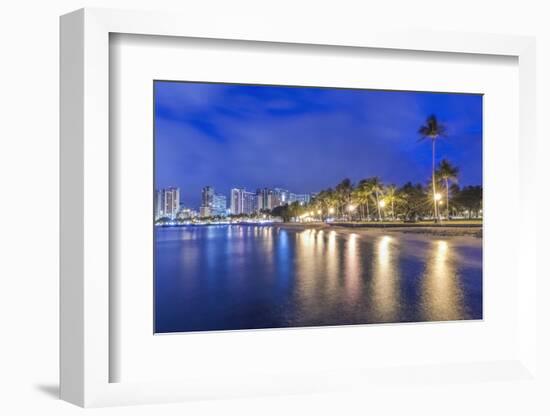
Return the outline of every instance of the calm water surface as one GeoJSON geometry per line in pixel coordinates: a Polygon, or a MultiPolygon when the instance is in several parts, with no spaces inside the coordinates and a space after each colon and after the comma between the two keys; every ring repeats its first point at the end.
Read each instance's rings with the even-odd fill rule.
{"type": "Polygon", "coordinates": [[[298,229],[270,226],[223,225],[169,228],[156,228],[155,332],[174,332],[330,325],[475,319],[482,319],[482,241],[473,237],[442,237],[394,232],[366,231],[298,229]]]}

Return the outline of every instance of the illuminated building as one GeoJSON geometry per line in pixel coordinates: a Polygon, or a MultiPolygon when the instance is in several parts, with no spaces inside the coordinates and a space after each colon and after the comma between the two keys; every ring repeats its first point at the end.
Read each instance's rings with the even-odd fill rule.
{"type": "Polygon", "coordinates": [[[201,200],[200,215],[201,217],[220,216],[225,216],[227,213],[227,207],[226,198],[224,195],[218,194],[215,192],[214,188],[210,186],[207,186],[202,189],[201,200]]]}
{"type": "Polygon", "coordinates": [[[212,215],[215,216],[226,216],[227,214],[227,207],[226,196],[221,194],[214,193],[213,199],[212,210],[212,215]]]}
{"type": "Polygon", "coordinates": [[[273,207],[289,204],[290,202],[290,192],[287,190],[279,188],[274,188],[273,191],[274,198],[273,199],[273,207]]]}
{"type": "Polygon", "coordinates": [[[180,192],[179,188],[175,187],[168,188],[162,189],[156,191],[155,200],[155,220],[163,217],[167,217],[171,219],[175,219],[179,210],[180,204],[180,192]]]}
{"type": "Polygon", "coordinates": [[[244,214],[253,214],[256,210],[256,194],[247,191],[243,188],[233,188],[231,191],[230,208],[231,214],[235,215],[244,214]]]}
{"type": "Polygon", "coordinates": [[[273,191],[267,188],[263,188],[256,191],[256,197],[257,203],[256,210],[259,211],[266,210],[270,210],[275,206],[273,205],[274,199],[273,191]]]}
{"type": "Polygon", "coordinates": [[[310,202],[311,198],[310,194],[298,194],[290,193],[289,197],[290,203],[294,202],[298,202],[302,205],[308,204],[310,202]]]}

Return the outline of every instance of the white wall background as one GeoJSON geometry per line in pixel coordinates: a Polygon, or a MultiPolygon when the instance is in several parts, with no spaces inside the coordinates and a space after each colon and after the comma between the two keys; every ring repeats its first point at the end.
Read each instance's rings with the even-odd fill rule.
{"type": "MultiPolygon", "coordinates": [[[[167,10],[176,10],[203,16],[215,13],[228,16],[239,14],[268,16],[284,25],[286,20],[300,21],[306,31],[311,21],[326,22],[327,26],[376,24],[449,30],[536,35],[538,43],[538,85],[539,173],[536,178],[540,196],[540,212],[539,250],[544,255],[542,233],[549,228],[545,223],[549,177],[546,160],[550,146],[545,140],[547,119],[550,114],[550,27],[546,1],[461,0],[335,1],[252,1],[89,0],[85,2],[65,0],[13,0],[3,2],[0,8],[0,138],[2,145],[0,152],[0,271],[0,415],[45,414],[67,415],[81,413],[81,409],[57,400],[58,346],[58,16],[83,6],[167,10]]],[[[303,396],[207,402],[92,410],[95,414],[108,415],[140,414],[245,415],[306,414],[444,414],[448,415],[489,414],[549,414],[550,405],[546,399],[550,386],[535,388],[529,382],[521,386],[498,383],[475,387],[465,384],[420,386],[414,389],[388,388],[386,393],[375,397],[350,392],[316,396],[303,396]]],[[[540,359],[546,374],[550,374],[547,355],[550,350],[550,309],[543,293],[550,293],[550,284],[545,282],[538,288],[540,310],[545,318],[539,322],[542,344],[540,359]]],[[[549,268],[544,266],[546,276],[550,277],[549,268]]]]}

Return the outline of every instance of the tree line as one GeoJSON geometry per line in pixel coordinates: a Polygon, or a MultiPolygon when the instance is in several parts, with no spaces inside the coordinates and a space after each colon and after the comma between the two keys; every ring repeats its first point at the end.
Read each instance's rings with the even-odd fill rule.
{"type": "Polygon", "coordinates": [[[296,203],[273,209],[272,215],[280,216],[286,221],[300,217],[326,218],[333,217],[340,219],[370,221],[381,221],[386,219],[411,221],[423,218],[431,218],[436,222],[466,213],[467,218],[479,217],[482,209],[482,186],[459,187],[458,182],[459,169],[446,159],[436,165],[436,142],[447,135],[447,128],[434,115],[430,115],[418,130],[420,141],[429,141],[431,145],[432,166],[430,183],[426,186],[409,182],[400,187],[383,184],[379,177],[366,178],[353,185],[349,178],[343,180],[333,188],[322,190],[306,207],[296,203]]]}
{"type": "Polygon", "coordinates": [[[429,218],[439,220],[443,218],[449,219],[455,216],[465,216],[470,219],[479,217],[482,209],[482,186],[466,186],[461,188],[457,183],[459,169],[446,160],[442,160],[436,168],[433,176],[434,180],[426,185],[408,182],[399,187],[393,184],[384,184],[379,177],[372,177],[363,179],[354,184],[347,177],[335,186],[321,191],[313,198],[309,204],[301,205],[297,202],[287,205],[276,207],[271,211],[271,215],[280,217],[285,221],[307,217],[322,220],[329,218],[348,220],[371,221],[399,220],[410,221],[429,218]],[[433,200],[437,205],[437,211],[434,211],[433,200]]]}

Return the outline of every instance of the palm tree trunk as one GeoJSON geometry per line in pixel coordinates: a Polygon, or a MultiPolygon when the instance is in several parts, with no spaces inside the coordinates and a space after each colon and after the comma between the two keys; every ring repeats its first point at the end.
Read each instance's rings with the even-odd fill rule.
{"type": "Polygon", "coordinates": [[[445,179],[446,183],[446,202],[447,220],[451,219],[450,218],[449,211],[449,191],[448,178],[445,179]]]}
{"type": "Polygon", "coordinates": [[[378,213],[378,218],[380,222],[382,220],[381,216],[380,207],[380,203],[379,198],[378,191],[375,192],[376,198],[376,202],[378,213]]]}
{"type": "Polygon", "coordinates": [[[391,202],[392,204],[392,220],[395,221],[394,206],[394,201],[393,198],[391,202]]]}
{"type": "Polygon", "coordinates": [[[436,197],[435,175],[435,140],[436,139],[432,138],[432,182],[433,194],[434,212],[434,216],[435,222],[438,222],[438,213],[436,197]]]}
{"type": "Polygon", "coordinates": [[[367,220],[370,221],[369,203],[368,198],[368,196],[366,201],[367,215],[367,220]]]}

